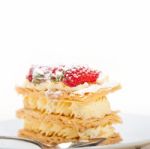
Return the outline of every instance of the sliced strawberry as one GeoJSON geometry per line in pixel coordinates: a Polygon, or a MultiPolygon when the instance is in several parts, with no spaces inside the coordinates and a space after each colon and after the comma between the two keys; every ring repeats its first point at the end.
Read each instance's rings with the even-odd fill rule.
{"type": "Polygon", "coordinates": [[[26,78],[31,82],[33,78],[32,73],[33,75],[33,69],[35,68],[31,67],[29,70],[29,72],[26,78]]]}
{"type": "Polygon", "coordinates": [[[73,67],[73,68],[66,71],[65,70],[63,81],[65,84],[71,87],[74,87],[81,84],[86,83],[84,82],[92,83],[96,82],[97,79],[99,75],[99,72],[95,70],[89,69],[91,68],[81,67],[73,67]]]}

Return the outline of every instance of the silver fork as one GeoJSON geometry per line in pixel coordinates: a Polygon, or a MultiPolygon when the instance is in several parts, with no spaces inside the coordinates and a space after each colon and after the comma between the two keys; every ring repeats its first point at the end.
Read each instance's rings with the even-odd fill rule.
{"type": "Polygon", "coordinates": [[[87,147],[100,145],[102,142],[106,140],[106,138],[101,138],[97,139],[93,139],[89,141],[85,141],[75,142],[71,142],[61,143],[55,146],[56,149],[65,149],[74,148],[87,147]]]}
{"type": "MultiPolygon", "coordinates": [[[[51,146],[46,144],[43,144],[39,142],[29,139],[20,138],[16,137],[0,136],[0,144],[5,144],[1,141],[7,140],[8,141],[12,140],[10,141],[22,141],[32,144],[30,145],[35,145],[39,147],[41,149],[67,149],[74,148],[87,147],[99,145],[104,141],[107,139],[105,138],[96,139],[92,139],[89,141],[85,141],[75,142],[71,142],[61,143],[55,146],[51,146]]],[[[14,147],[10,145],[10,147],[6,147],[10,149],[14,147]]],[[[0,148],[1,149],[1,145],[0,148]]]]}

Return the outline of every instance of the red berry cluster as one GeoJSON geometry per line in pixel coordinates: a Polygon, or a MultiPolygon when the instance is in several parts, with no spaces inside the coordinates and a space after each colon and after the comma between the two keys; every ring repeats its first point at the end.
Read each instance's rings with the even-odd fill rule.
{"type": "Polygon", "coordinates": [[[97,79],[99,75],[99,72],[95,71],[97,70],[92,70],[88,68],[84,67],[75,67],[71,69],[70,69],[65,72],[63,82],[67,85],[71,87],[74,87],[81,84],[86,83],[84,82],[92,83],[96,82],[97,79]]]}

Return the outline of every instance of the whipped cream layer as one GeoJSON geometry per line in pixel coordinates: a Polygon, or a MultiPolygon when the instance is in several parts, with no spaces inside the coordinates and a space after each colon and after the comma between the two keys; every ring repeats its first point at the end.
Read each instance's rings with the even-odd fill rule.
{"type": "Polygon", "coordinates": [[[81,118],[85,119],[92,118],[99,118],[103,117],[107,114],[111,114],[111,110],[109,102],[106,98],[107,97],[101,97],[99,100],[87,102],[83,103],[85,102],[68,101],[58,100],[51,100],[47,98],[34,97],[26,96],[24,100],[25,108],[36,109],[43,111],[47,113],[50,113],[62,115],[73,117],[81,118]]]}
{"type": "Polygon", "coordinates": [[[111,128],[113,127],[109,125],[103,126],[99,126],[95,128],[89,128],[81,132],[75,128],[71,127],[69,127],[62,125],[54,123],[47,123],[37,120],[29,120],[25,119],[25,121],[24,128],[31,131],[37,132],[43,134],[45,134],[45,136],[60,136],[66,138],[76,138],[80,137],[80,139],[91,139],[101,137],[108,138],[106,137],[111,137],[114,133],[114,128],[111,128]]]}

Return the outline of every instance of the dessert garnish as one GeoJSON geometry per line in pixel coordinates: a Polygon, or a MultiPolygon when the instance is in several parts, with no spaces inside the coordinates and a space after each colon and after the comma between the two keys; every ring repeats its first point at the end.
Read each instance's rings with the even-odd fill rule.
{"type": "Polygon", "coordinates": [[[88,83],[92,83],[96,82],[96,81],[100,74],[100,72],[96,70],[94,70],[88,67],[83,66],[79,66],[70,68],[67,69],[65,66],[61,65],[62,66],[55,67],[37,66],[33,66],[31,67],[27,76],[27,79],[31,82],[35,83],[36,84],[46,81],[51,81],[62,82],[66,85],[70,87],[74,87],[78,85],[83,84],[86,82],[88,83]]]}

